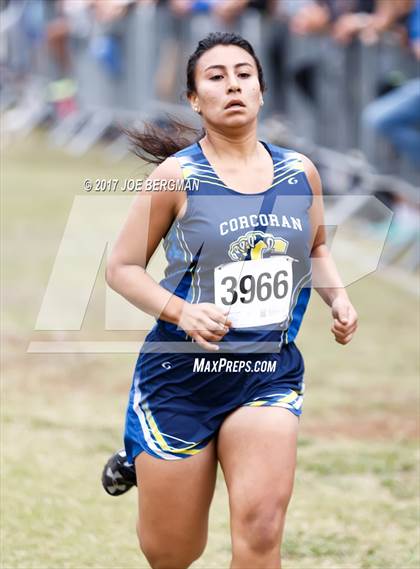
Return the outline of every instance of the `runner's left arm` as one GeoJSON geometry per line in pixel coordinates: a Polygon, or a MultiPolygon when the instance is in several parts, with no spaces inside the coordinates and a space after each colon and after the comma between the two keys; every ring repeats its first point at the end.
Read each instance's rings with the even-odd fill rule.
{"type": "Polygon", "coordinates": [[[313,202],[309,212],[311,221],[312,235],[311,241],[312,245],[311,254],[312,260],[312,282],[315,289],[327,305],[331,307],[333,322],[331,330],[339,344],[347,344],[352,338],[357,328],[358,320],[358,315],[351,302],[326,243],[326,235],[324,217],[324,209],[321,180],[317,169],[310,159],[300,153],[299,157],[303,160],[306,175],[313,194],[313,202]]]}

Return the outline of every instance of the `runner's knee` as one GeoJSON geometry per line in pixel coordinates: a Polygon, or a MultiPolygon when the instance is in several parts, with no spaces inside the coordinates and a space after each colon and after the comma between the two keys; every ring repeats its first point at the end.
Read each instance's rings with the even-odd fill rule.
{"type": "Polygon", "coordinates": [[[145,536],[138,530],[139,545],[142,552],[147,559],[153,569],[183,569],[188,567],[197,559],[201,556],[205,549],[207,538],[202,538],[194,542],[190,539],[181,540],[177,539],[171,540],[165,539],[159,540],[154,533],[152,538],[145,536]]]}
{"type": "Polygon", "coordinates": [[[235,525],[238,529],[235,540],[247,548],[259,553],[264,553],[272,550],[280,544],[281,535],[288,503],[290,497],[286,496],[281,499],[275,500],[271,497],[271,501],[254,503],[242,508],[236,515],[238,521],[235,525]]]}

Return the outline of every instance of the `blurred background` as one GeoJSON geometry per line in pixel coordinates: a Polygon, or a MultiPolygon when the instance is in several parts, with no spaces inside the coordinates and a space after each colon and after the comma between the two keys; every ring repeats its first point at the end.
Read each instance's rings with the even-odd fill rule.
{"type": "MultiPolygon", "coordinates": [[[[328,309],[314,293],[297,343],[305,355],[307,388],[302,416],[295,490],[285,531],[284,567],[300,569],[419,568],[419,336],[420,0],[0,0],[0,103],[2,223],[3,374],[2,385],[2,566],[9,568],[131,568],[148,566],[136,547],[136,493],[112,500],[100,488],[100,470],[109,453],[121,446],[125,408],[137,351],[153,319],[143,315],[134,325],[109,326],[103,308],[111,298],[103,279],[106,254],[133,196],[124,195],[122,207],[107,186],[89,195],[90,219],[70,225],[79,198],[88,198],[84,181],[144,179],[152,167],[132,155],[122,129],[148,121],[165,128],[171,115],[200,130],[200,118],[191,112],[185,96],[186,61],[200,39],[212,31],[237,31],[251,42],[262,64],[268,88],[259,123],[259,138],[306,153],[319,169],[327,202],[327,225],[341,224],[340,242],[333,252],[360,317],[360,330],[348,347],[333,343],[328,309]],[[82,319],[67,327],[41,325],[39,314],[59,256],[68,267],[72,289],[86,273],[77,262],[107,224],[110,209],[122,218],[99,245],[90,270],[94,272],[82,319]],[[66,255],[63,245],[71,234],[74,249],[66,255]]],[[[230,546],[228,508],[223,479],[219,474],[206,553],[193,567],[228,567],[230,546]]],[[[156,280],[163,276],[163,256],[161,247],[150,263],[156,280]]],[[[72,301],[63,287],[57,302],[72,311],[72,301]]]]}

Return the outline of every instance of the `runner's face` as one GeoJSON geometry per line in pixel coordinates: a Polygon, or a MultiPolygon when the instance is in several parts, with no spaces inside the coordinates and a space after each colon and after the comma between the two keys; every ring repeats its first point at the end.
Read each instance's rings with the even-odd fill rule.
{"type": "Polygon", "coordinates": [[[204,53],[198,60],[195,72],[196,93],[190,97],[192,105],[199,108],[204,121],[219,126],[241,126],[255,119],[261,106],[262,97],[256,64],[252,56],[242,48],[232,45],[226,46],[218,45],[204,53]],[[228,103],[234,99],[239,99],[244,106],[235,106],[227,108],[228,103]]]}

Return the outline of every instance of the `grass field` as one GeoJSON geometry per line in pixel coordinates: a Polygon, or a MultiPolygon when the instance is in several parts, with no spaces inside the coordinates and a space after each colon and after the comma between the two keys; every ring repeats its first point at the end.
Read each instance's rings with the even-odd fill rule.
{"type": "MultiPolygon", "coordinates": [[[[135,354],[27,354],[29,341],[42,337],[76,337],[77,333],[43,335],[33,329],[74,195],[83,195],[82,181],[86,178],[113,178],[142,177],[143,171],[134,157],[113,165],[98,149],[77,160],[49,147],[43,134],[38,134],[9,147],[3,157],[2,171],[3,287],[3,353],[7,353],[2,373],[2,568],[21,569],[131,569],[149,566],[138,550],[135,532],[136,498],[134,491],[118,499],[109,498],[102,490],[99,479],[104,458],[121,444],[125,405],[135,360],[135,354]]],[[[419,569],[419,449],[418,300],[373,274],[348,289],[360,316],[360,329],[351,344],[343,348],[332,340],[329,311],[314,293],[298,342],[306,361],[306,392],[299,441],[296,482],[287,520],[283,550],[285,569],[419,569]]],[[[197,568],[228,568],[230,549],[227,499],[221,472],[212,509],[209,542],[204,556],[193,566],[197,568]]],[[[94,340],[103,328],[103,265],[82,334],[94,340]]]]}

